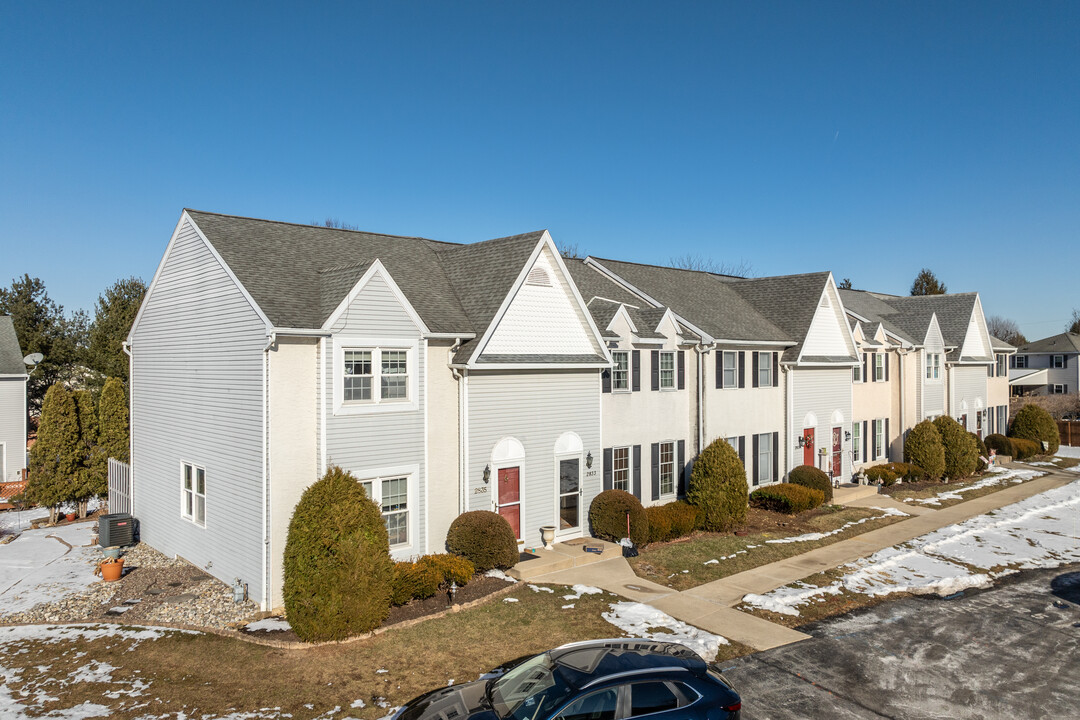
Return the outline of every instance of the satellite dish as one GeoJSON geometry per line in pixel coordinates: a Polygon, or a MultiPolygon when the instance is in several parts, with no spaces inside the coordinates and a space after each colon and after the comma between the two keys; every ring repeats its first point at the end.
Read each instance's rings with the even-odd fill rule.
{"type": "Polygon", "coordinates": [[[24,357],[24,364],[31,366],[35,366],[42,361],[44,357],[42,353],[33,353],[24,357]]]}

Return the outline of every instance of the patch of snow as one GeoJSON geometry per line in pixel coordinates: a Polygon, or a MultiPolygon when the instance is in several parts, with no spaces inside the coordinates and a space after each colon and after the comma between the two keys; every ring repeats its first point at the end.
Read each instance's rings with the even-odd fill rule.
{"type": "Polygon", "coordinates": [[[706,561],[702,564],[705,565],[718,564],[720,560],[716,559],[712,559],[707,561],[706,561]]]}
{"type": "Polygon", "coordinates": [[[1060,445],[1055,455],[1058,457],[1080,459],[1080,447],[1075,447],[1063,445],[1060,445]]]}
{"type": "Polygon", "coordinates": [[[540,586],[533,584],[529,584],[528,587],[534,592],[541,592],[554,593],[554,590],[552,588],[544,586],[540,586]]]}
{"type": "Polygon", "coordinates": [[[516,603],[520,601],[516,598],[510,597],[506,598],[504,598],[504,602],[512,603],[516,603]]]}
{"type": "Polygon", "coordinates": [[[381,668],[376,670],[376,674],[386,674],[390,671],[384,668],[381,668]]]}
{"type": "Polygon", "coordinates": [[[492,569],[487,571],[484,575],[487,577],[491,577],[501,579],[516,584],[517,580],[513,578],[506,575],[502,570],[496,569],[492,569]]]}
{"type": "Polygon", "coordinates": [[[358,700],[354,700],[350,706],[350,708],[362,708],[366,706],[365,702],[361,699],[356,699],[358,700]]]}
{"type": "Polygon", "coordinates": [[[877,596],[900,592],[947,595],[968,588],[989,586],[994,578],[1015,570],[1055,567],[1080,561],[1080,485],[1080,481],[1033,496],[987,515],[977,516],[958,524],[948,526],[900,545],[888,548],[843,567],[848,571],[839,581],[823,587],[802,584],[781,588],[764,594],[743,596],[747,604],[787,615],[798,615],[798,607],[828,594],[835,594],[841,591],[877,596]],[[997,567],[1005,570],[991,573],[997,567]]]}
{"type": "Polygon", "coordinates": [[[904,502],[911,502],[923,505],[940,505],[943,500],[963,500],[962,494],[979,489],[1008,482],[1016,484],[1039,477],[1046,473],[1029,470],[1020,470],[999,468],[987,470],[987,476],[972,484],[943,492],[934,497],[919,499],[907,498],[904,502]]]}
{"type": "Polygon", "coordinates": [[[581,584],[575,584],[570,587],[573,594],[569,594],[562,596],[562,599],[567,600],[575,600],[580,599],[582,595],[589,594],[601,594],[604,590],[594,587],[581,584]]]}
{"type": "Polygon", "coordinates": [[[561,609],[572,609],[576,608],[574,603],[570,603],[570,604],[563,605],[561,609]]]}
{"type": "MultiPolygon", "coordinates": [[[[107,637],[135,641],[128,649],[133,649],[140,643],[147,640],[156,640],[171,633],[202,634],[197,631],[187,630],[179,630],[141,626],[123,626],[108,624],[75,624],[71,625],[28,625],[0,627],[0,645],[26,640],[38,641],[48,643],[57,643],[62,641],[81,640],[91,641],[107,637]]],[[[87,653],[79,652],[75,657],[81,657],[87,653]]]]}
{"type": "Polygon", "coordinates": [[[133,605],[123,605],[109,608],[109,612],[116,614],[122,614],[132,609],[133,605]]]}
{"type": "Polygon", "coordinates": [[[244,629],[248,631],[261,631],[265,632],[280,631],[287,631],[292,628],[287,621],[281,618],[272,617],[253,622],[247,624],[244,629]]]}
{"type": "Polygon", "coordinates": [[[766,540],[765,542],[771,544],[783,544],[800,542],[815,541],[844,532],[848,528],[862,524],[869,521],[880,519],[891,516],[897,516],[908,517],[909,514],[895,508],[882,508],[872,507],[871,509],[880,511],[884,514],[864,518],[846,523],[842,526],[831,531],[810,533],[797,536],[766,540]]]}
{"type": "Polygon", "coordinates": [[[94,547],[88,547],[92,540],[94,523],[86,522],[57,528],[43,528],[25,531],[13,541],[0,546],[0,617],[28,610],[41,603],[52,602],[81,591],[98,581],[93,572],[101,553],[94,547]]]}
{"type": "Polygon", "coordinates": [[[679,643],[692,649],[708,662],[715,659],[720,646],[730,644],[726,638],[705,631],[682,622],[644,603],[626,602],[617,602],[610,605],[611,611],[601,615],[604,619],[619,628],[629,636],[679,643]]]}

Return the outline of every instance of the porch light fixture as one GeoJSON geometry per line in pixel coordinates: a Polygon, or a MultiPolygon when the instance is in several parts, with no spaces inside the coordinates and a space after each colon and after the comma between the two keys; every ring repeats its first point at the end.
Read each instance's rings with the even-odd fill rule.
{"type": "Polygon", "coordinates": [[[590,450],[587,454],[585,459],[587,468],[591,468],[593,463],[593,456],[590,450]]]}
{"type": "Polygon", "coordinates": [[[844,436],[845,434],[845,442],[849,442],[851,439],[851,434],[849,431],[845,431],[844,436]]]}
{"type": "Polygon", "coordinates": [[[491,468],[489,464],[485,466],[483,473],[483,480],[486,485],[490,482],[491,472],[491,468]]]}

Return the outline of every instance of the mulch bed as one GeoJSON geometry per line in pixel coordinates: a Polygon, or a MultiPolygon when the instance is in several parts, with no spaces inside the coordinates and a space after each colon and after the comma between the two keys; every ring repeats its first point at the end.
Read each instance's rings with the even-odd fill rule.
{"type": "MultiPolygon", "coordinates": [[[[444,612],[454,605],[461,605],[482,599],[507,588],[510,583],[502,579],[481,575],[477,575],[465,585],[460,587],[455,591],[452,604],[444,591],[422,600],[414,600],[405,605],[391,607],[389,615],[381,627],[385,629],[395,625],[444,612]]],[[[251,631],[241,628],[241,632],[255,637],[290,642],[304,642],[291,630],[257,630],[251,631]]]]}

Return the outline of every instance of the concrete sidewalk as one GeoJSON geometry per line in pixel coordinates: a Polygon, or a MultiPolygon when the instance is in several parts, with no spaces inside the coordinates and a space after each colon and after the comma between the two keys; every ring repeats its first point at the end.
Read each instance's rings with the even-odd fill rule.
{"type": "Polygon", "coordinates": [[[762,594],[825,570],[842,565],[949,525],[958,523],[1077,480],[1076,473],[1052,472],[1045,476],[943,509],[915,508],[879,495],[851,499],[852,506],[899,507],[913,515],[909,519],[786,559],[723,578],[680,592],[638,577],[621,556],[583,566],[532,577],[530,583],[589,584],[652,606],[678,619],[761,651],[805,639],[810,636],[733,609],[747,593],[762,594]]]}

